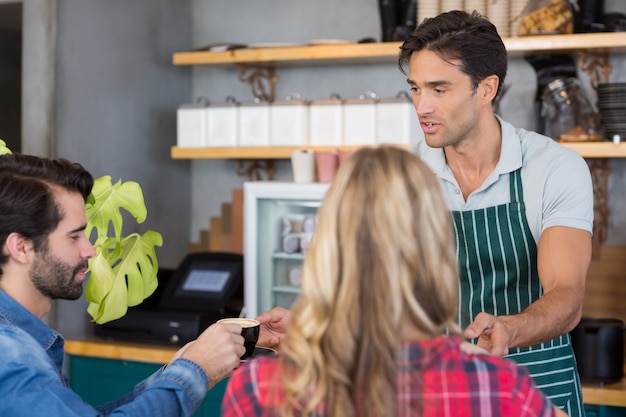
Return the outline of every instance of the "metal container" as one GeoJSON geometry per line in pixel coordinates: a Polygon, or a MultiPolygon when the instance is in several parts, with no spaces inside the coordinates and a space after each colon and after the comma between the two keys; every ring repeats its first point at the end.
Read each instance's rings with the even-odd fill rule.
{"type": "Polygon", "coordinates": [[[218,103],[210,103],[206,111],[207,117],[207,135],[206,146],[211,147],[233,147],[238,145],[238,104],[233,96],[228,96],[224,102],[218,103]]]}
{"type": "Polygon", "coordinates": [[[313,100],[309,107],[309,145],[313,146],[338,145],[342,145],[343,129],[343,101],[338,94],[333,94],[329,99],[313,100]]]}
{"type": "Polygon", "coordinates": [[[374,144],[376,141],[376,106],[377,98],[374,93],[368,92],[359,96],[359,98],[346,100],[344,103],[343,116],[344,120],[343,129],[343,144],[348,145],[363,145],[374,144]]]}
{"type": "Polygon", "coordinates": [[[254,101],[241,103],[239,107],[238,141],[240,146],[256,147],[267,146],[270,144],[270,129],[269,102],[256,99],[254,101]]]}
{"type": "Polygon", "coordinates": [[[423,135],[415,109],[407,93],[403,91],[398,93],[395,97],[382,98],[377,102],[376,121],[376,139],[378,143],[405,144],[414,143],[419,136],[423,135]]]}
{"type": "Polygon", "coordinates": [[[177,146],[185,148],[188,147],[204,147],[207,143],[207,123],[206,116],[208,99],[202,97],[197,99],[192,103],[181,105],[177,110],[177,146]]]}
{"type": "Polygon", "coordinates": [[[273,102],[270,106],[270,145],[279,146],[300,146],[308,144],[309,128],[309,103],[297,94],[288,95],[285,100],[277,101],[273,102]]]}
{"type": "Polygon", "coordinates": [[[624,369],[624,323],[621,319],[609,318],[582,318],[579,324],[571,331],[572,344],[577,361],[579,373],[582,381],[586,383],[602,384],[616,382],[622,380],[624,369]]]}

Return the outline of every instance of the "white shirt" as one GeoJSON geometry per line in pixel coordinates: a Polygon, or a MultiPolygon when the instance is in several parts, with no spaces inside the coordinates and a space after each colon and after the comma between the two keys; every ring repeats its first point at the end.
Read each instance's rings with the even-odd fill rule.
{"type": "Polygon", "coordinates": [[[503,204],[510,202],[509,181],[509,173],[521,167],[524,200],[529,227],[537,243],[544,229],[554,226],[564,226],[586,230],[591,232],[593,228],[593,188],[589,167],[583,158],[576,152],[559,144],[550,138],[537,133],[518,128],[496,116],[502,129],[502,143],[500,159],[493,171],[479,188],[470,194],[466,202],[452,172],[446,163],[443,149],[429,147],[422,137],[413,148],[413,152],[422,158],[439,178],[444,190],[451,211],[468,211],[503,204]]]}

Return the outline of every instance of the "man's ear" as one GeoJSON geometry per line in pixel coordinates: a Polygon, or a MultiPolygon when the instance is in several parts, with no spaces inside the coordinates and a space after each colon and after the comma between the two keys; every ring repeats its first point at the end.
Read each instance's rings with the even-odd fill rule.
{"type": "Polygon", "coordinates": [[[499,77],[495,75],[491,75],[482,80],[481,83],[483,87],[483,94],[485,99],[492,103],[495,98],[498,90],[499,82],[500,82],[499,77]]]}
{"type": "Polygon", "coordinates": [[[13,232],[7,238],[5,243],[4,250],[9,257],[16,262],[21,263],[28,263],[32,254],[33,250],[33,246],[32,242],[19,233],[13,232]]]}

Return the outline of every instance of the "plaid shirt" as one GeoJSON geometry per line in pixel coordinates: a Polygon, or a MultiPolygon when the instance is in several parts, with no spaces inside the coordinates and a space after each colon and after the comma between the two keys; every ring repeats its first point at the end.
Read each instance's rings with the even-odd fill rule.
{"type": "MultiPolygon", "coordinates": [[[[425,416],[478,416],[482,417],[495,416],[554,416],[553,405],[535,385],[525,369],[508,360],[483,354],[466,354],[460,350],[461,338],[442,336],[432,340],[403,343],[397,367],[398,371],[397,382],[398,417],[425,416]]],[[[247,416],[276,416],[275,407],[282,394],[274,389],[272,395],[267,394],[281,378],[275,378],[280,371],[276,357],[263,357],[243,364],[231,377],[223,400],[222,409],[224,417],[247,416]]],[[[325,416],[321,410],[316,416],[325,416]]]]}

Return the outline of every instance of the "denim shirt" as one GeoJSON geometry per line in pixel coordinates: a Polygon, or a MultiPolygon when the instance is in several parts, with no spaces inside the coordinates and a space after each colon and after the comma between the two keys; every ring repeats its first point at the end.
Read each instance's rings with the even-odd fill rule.
{"type": "Polygon", "coordinates": [[[183,359],[178,359],[136,385],[131,393],[115,401],[95,408],[83,401],[69,386],[68,380],[62,373],[64,354],[64,338],[0,289],[0,416],[23,417],[39,416],[58,417],[89,416],[147,416],[151,417],[168,416],[190,416],[201,403],[208,389],[209,381],[204,371],[196,363],[183,359]]]}

